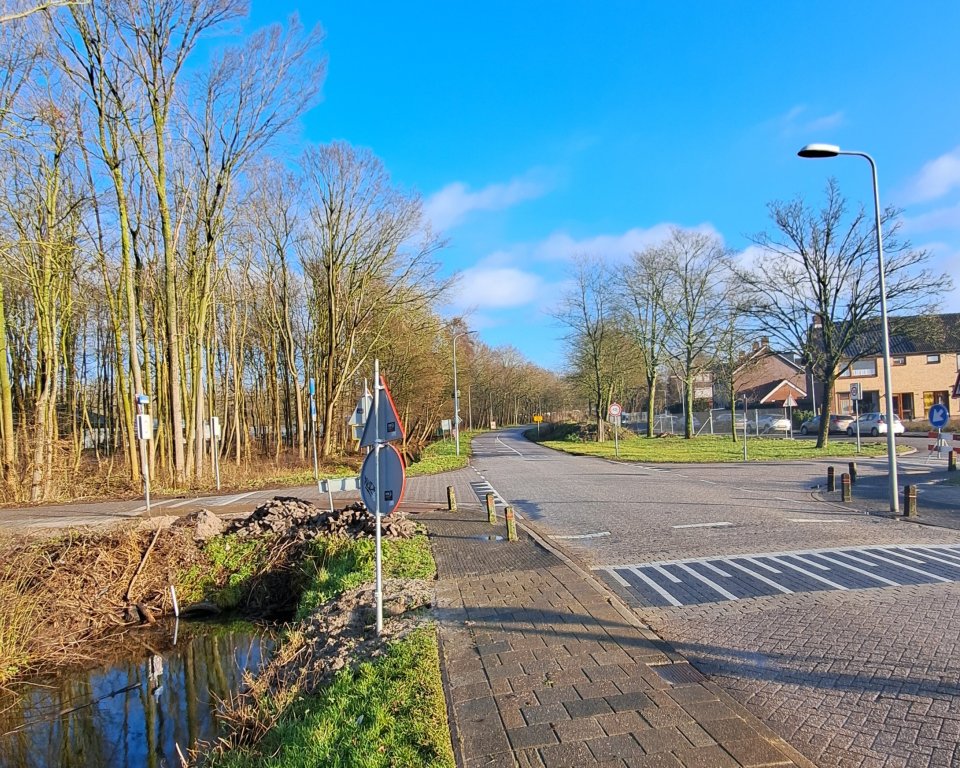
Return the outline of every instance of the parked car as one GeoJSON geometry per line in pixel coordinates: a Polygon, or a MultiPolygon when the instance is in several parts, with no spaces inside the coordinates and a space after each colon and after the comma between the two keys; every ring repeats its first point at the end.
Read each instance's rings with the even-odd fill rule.
{"type": "MultiPolygon", "coordinates": [[[[829,418],[829,424],[828,429],[830,433],[842,433],[846,431],[848,427],[853,426],[854,420],[852,416],[845,415],[831,414],[829,418]]],[[[812,433],[818,433],[820,426],[820,414],[801,423],[800,428],[800,432],[804,435],[812,433]]]]}
{"type": "Polygon", "coordinates": [[[781,415],[771,414],[759,417],[756,421],[756,427],[759,432],[788,432],[791,427],[789,419],[781,415]]]}
{"type": "MultiPolygon", "coordinates": [[[[848,436],[853,436],[856,432],[856,424],[859,424],[860,435],[867,434],[874,436],[887,433],[888,425],[884,414],[878,412],[864,413],[860,416],[856,423],[852,423],[847,427],[846,432],[848,436]]],[[[902,434],[905,430],[904,426],[897,415],[894,414],[893,430],[895,434],[902,434]]]]}

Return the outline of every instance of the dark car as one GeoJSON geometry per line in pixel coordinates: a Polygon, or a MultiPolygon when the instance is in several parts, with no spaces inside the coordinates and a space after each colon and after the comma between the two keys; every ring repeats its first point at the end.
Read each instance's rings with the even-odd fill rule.
{"type": "MultiPolygon", "coordinates": [[[[842,433],[846,432],[849,426],[853,424],[854,420],[851,416],[846,415],[830,414],[828,429],[830,433],[842,433]]],[[[818,415],[803,422],[800,427],[801,434],[817,433],[819,430],[821,417],[818,415]]]]}

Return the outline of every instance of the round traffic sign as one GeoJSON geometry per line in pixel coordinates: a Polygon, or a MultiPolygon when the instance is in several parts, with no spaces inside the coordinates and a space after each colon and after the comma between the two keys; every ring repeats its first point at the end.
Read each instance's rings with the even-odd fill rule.
{"type": "Polygon", "coordinates": [[[615,402],[610,404],[608,411],[609,415],[615,417],[620,416],[622,412],[622,406],[618,403],[615,402]]]}
{"type": "Polygon", "coordinates": [[[935,404],[930,409],[928,417],[932,426],[939,429],[947,425],[949,418],[949,413],[946,407],[941,404],[935,404]]]}
{"type": "Polygon", "coordinates": [[[378,495],[380,500],[380,513],[385,516],[391,513],[399,504],[403,497],[405,486],[405,473],[403,460],[396,448],[389,444],[383,444],[380,450],[379,463],[379,480],[377,476],[375,451],[371,451],[365,458],[361,468],[360,479],[360,487],[362,499],[370,512],[375,512],[378,495]]]}

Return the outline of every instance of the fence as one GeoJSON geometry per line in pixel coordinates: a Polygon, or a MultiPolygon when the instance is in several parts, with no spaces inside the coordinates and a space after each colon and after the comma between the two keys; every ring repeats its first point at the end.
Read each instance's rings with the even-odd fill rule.
{"type": "MultiPolygon", "coordinates": [[[[788,412],[782,408],[748,408],[746,416],[747,434],[769,437],[792,437],[788,412]]],[[[693,412],[693,429],[696,435],[729,434],[734,417],[738,434],[743,432],[745,419],[743,410],[737,410],[735,418],[729,409],[715,409],[708,411],[693,412]]],[[[654,416],[653,434],[684,434],[684,414],[661,413],[654,416]]],[[[623,426],[642,435],[647,431],[647,414],[640,412],[623,414],[622,421],[623,426]]]]}

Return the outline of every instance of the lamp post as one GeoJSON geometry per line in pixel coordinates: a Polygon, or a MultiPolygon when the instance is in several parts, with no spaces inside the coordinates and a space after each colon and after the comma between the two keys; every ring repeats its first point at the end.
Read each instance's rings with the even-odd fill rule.
{"type": "Polygon", "coordinates": [[[454,399],[454,407],[453,428],[455,437],[456,449],[456,454],[459,458],[460,453],[459,408],[459,394],[457,378],[457,369],[456,342],[459,337],[476,333],[473,331],[462,331],[454,334],[452,338],[453,358],[453,377],[454,399]]]}
{"type": "Polygon", "coordinates": [[[866,152],[842,150],[836,145],[815,143],[804,146],[797,154],[803,158],[831,158],[840,155],[858,156],[866,159],[871,166],[875,209],[875,228],[879,275],[879,285],[882,335],[885,399],[887,418],[887,438],[890,510],[892,514],[899,514],[896,444],[894,430],[894,418],[889,331],[886,301],[885,274],[882,245],[881,226],[881,214],[876,163],[873,158],[866,152]]]}

